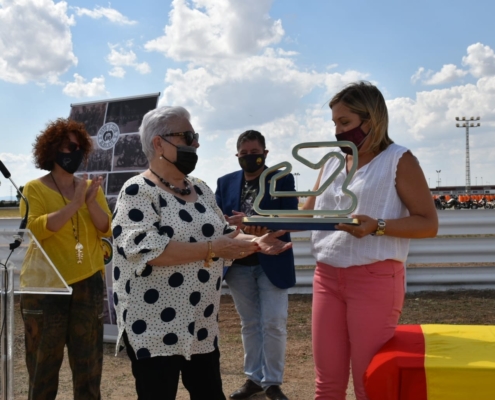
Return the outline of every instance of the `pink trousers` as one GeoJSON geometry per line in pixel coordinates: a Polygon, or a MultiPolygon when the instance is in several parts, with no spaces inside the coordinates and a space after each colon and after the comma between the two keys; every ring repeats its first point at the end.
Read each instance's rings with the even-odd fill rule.
{"type": "Polygon", "coordinates": [[[372,358],[385,342],[393,336],[402,309],[404,298],[404,263],[392,260],[386,260],[372,264],[342,268],[336,268],[326,264],[318,263],[315,271],[313,288],[312,331],[313,354],[315,363],[316,385],[315,400],[345,400],[350,368],[352,367],[354,387],[357,400],[367,400],[363,382],[364,373],[372,358]]]}

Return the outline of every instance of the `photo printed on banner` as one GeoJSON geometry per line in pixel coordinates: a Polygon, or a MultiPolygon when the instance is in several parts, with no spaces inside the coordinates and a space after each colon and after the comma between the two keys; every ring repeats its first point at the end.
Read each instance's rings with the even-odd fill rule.
{"type": "Polygon", "coordinates": [[[87,131],[90,136],[96,136],[100,128],[104,123],[106,107],[107,103],[103,102],[104,103],[99,103],[83,105],[76,105],[72,106],[71,111],[69,118],[76,121],[84,124],[87,131]]]}
{"type": "MultiPolygon", "coordinates": [[[[101,185],[110,210],[114,214],[120,189],[128,179],[143,172],[148,166],[148,162],[143,152],[138,131],[144,115],[157,106],[160,93],[154,93],[130,98],[112,99],[90,103],[72,104],[70,118],[84,124],[93,141],[93,149],[88,158],[88,162],[82,164],[77,172],[78,177],[87,172],[89,180],[98,175],[104,177],[101,185]]],[[[112,267],[112,260],[108,261],[108,255],[104,248],[105,271],[106,271],[105,309],[104,326],[116,324],[112,285],[113,272],[112,267]]],[[[107,242],[102,238],[102,247],[107,242]]]]}
{"type": "Polygon", "coordinates": [[[120,190],[125,182],[132,177],[138,175],[141,171],[135,171],[133,172],[110,173],[108,178],[107,195],[110,196],[114,195],[115,196],[119,194],[120,190]]]}
{"type": "Polygon", "coordinates": [[[145,114],[156,107],[157,103],[157,99],[152,97],[147,98],[142,98],[118,101],[108,103],[108,108],[105,123],[112,122],[118,125],[121,134],[138,132],[139,127],[145,114]]]}
{"type": "Polygon", "coordinates": [[[135,170],[142,170],[148,167],[148,161],[144,153],[143,153],[139,134],[131,134],[127,135],[121,135],[114,148],[113,166],[112,171],[135,170]]]}
{"type": "Polygon", "coordinates": [[[88,172],[99,171],[108,171],[111,169],[112,153],[112,149],[106,150],[101,149],[94,143],[94,147],[89,157],[87,170],[88,172]]]}
{"type": "Polygon", "coordinates": [[[99,171],[106,172],[111,170],[112,154],[113,149],[105,150],[98,147],[97,140],[94,136],[92,139],[93,143],[93,148],[88,157],[87,162],[82,162],[77,171],[78,173],[99,171]]]}
{"type": "Polygon", "coordinates": [[[117,200],[117,196],[107,196],[106,198],[108,206],[112,213],[115,211],[115,208],[117,200]]]}
{"type": "MultiPolygon", "coordinates": [[[[104,296],[104,311],[103,309],[104,317],[104,324],[116,324],[116,313],[114,305],[113,293],[113,289],[111,285],[107,287],[106,292],[104,296]]],[[[111,271],[111,268],[107,269],[111,271]]],[[[108,273],[110,271],[107,271],[107,275],[108,273]]]]}

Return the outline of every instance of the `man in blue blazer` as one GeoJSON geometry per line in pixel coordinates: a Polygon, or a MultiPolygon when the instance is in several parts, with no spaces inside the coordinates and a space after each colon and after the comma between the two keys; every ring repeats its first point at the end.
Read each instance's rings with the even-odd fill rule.
{"type": "MultiPolygon", "coordinates": [[[[293,253],[292,248],[276,256],[272,256],[256,253],[243,259],[235,260],[225,276],[241,320],[244,351],[244,371],[247,379],[244,385],[230,395],[230,399],[246,399],[257,393],[265,392],[266,397],[272,400],[287,400],[280,387],[283,380],[287,332],[286,327],[288,308],[288,289],[295,284],[295,274],[293,253]]],[[[242,227],[242,217],[254,215],[253,204],[259,190],[259,177],[266,167],[265,160],[268,153],[263,135],[259,131],[249,130],[240,135],[237,142],[238,159],[242,169],[219,178],[217,183],[216,198],[218,204],[230,224],[242,227]]],[[[267,177],[265,184],[265,195],[260,204],[260,209],[279,209],[296,210],[298,205],[297,197],[271,197],[269,193],[269,181],[276,172],[267,177]]],[[[281,191],[294,191],[294,176],[290,174],[278,180],[276,188],[281,191]]],[[[290,243],[290,235],[287,233],[279,238],[290,243]]]]}

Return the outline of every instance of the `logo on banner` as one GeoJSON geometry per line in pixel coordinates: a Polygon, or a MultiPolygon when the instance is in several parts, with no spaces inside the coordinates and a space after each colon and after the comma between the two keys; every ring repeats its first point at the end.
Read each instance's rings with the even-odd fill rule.
{"type": "Polygon", "coordinates": [[[107,265],[112,261],[113,257],[113,248],[112,244],[109,239],[103,238],[102,239],[102,245],[104,264],[107,265]]]}
{"type": "Polygon", "coordinates": [[[108,150],[114,146],[118,140],[120,135],[120,131],[118,125],[112,122],[110,122],[103,125],[99,130],[97,134],[97,141],[100,148],[104,150],[108,150]]]}

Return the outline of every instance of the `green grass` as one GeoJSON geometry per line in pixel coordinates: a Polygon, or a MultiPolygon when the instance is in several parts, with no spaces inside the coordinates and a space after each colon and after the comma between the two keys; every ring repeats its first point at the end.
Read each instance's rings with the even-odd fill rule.
{"type": "Polygon", "coordinates": [[[0,206],[0,218],[16,218],[20,217],[19,210],[17,209],[7,208],[9,209],[1,208],[0,206]]]}

